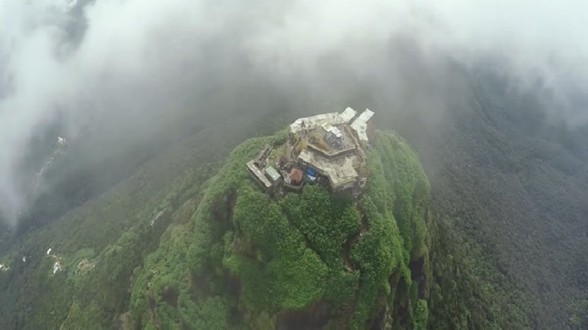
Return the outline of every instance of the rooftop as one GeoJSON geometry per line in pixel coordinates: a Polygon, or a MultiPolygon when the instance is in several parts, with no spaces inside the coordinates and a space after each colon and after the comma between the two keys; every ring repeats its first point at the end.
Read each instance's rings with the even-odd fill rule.
{"type": "Polygon", "coordinates": [[[347,123],[356,116],[357,112],[351,108],[347,107],[341,114],[336,112],[316,115],[310,117],[300,118],[290,125],[290,132],[296,134],[304,130],[310,130],[318,128],[324,124],[337,125],[347,123]]]}
{"type": "Polygon", "coordinates": [[[345,123],[349,123],[357,114],[357,112],[353,109],[349,107],[347,107],[340,115],[342,119],[345,123]]]}
{"type": "Polygon", "coordinates": [[[265,172],[271,180],[275,182],[275,181],[279,180],[281,176],[275,168],[271,166],[268,166],[265,170],[265,172]]]}
{"type": "Polygon", "coordinates": [[[348,107],[340,113],[335,112],[317,115],[298,119],[291,124],[288,140],[285,144],[278,146],[266,146],[254,160],[250,161],[247,165],[252,176],[267,190],[273,189],[279,191],[283,185],[290,189],[301,190],[305,181],[325,183],[335,192],[351,190],[354,195],[360,192],[369,173],[366,161],[365,147],[369,141],[368,134],[368,123],[374,115],[373,111],[367,109],[359,115],[354,109],[348,107]],[[318,178],[307,173],[319,173],[318,178]]]}
{"type": "Polygon", "coordinates": [[[330,124],[328,130],[323,127],[318,130],[311,131],[303,137],[303,139],[309,147],[323,154],[328,157],[332,157],[355,150],[355,144],[347,129],[340,129],[330,124]],[[335,146],[330,144],[325,139],[325,135],[328,131],[332,133],[339,139],[338,145],[335,146]]]}
{"type": "Polygon", "coordinates": [[[351,124],[350,127],[355,130],[360,140],[361,141],[366,143],[370,141],[369,140],[367,134],[367,125],[369,121],[373,116],[374,112],[368,109],[366,109],[363,113],[358,116],[351,124]]]}
{"type": "Polygon", "coordinates": [[[247,162],[247,166],[250,171],[265,188],[268,189],[272,186],[272,184],[255,164],[254,161],[247,162]]]}
{"type": "Polygon", "coordinates": [[[294,167],[295,168],[292,168],[288,176],[288,178],[287,183],[293,185],[298,185],[302,184],[304,176],[304,174],[302,170],[298,168],[294,167]]]}
{"type": "Polygon", "coordinates": [[[356,155],[350,155],[333,159],[327,158],[315,152],[305,149],[300,152],[299,159],[302,161],[310,165],[317,170],[320,174],[328,177],[333,190],[337,190],[349,184],[353,184],[358,176],[358,174],[353,165],[354,163],[358,161],[356,155]]]}

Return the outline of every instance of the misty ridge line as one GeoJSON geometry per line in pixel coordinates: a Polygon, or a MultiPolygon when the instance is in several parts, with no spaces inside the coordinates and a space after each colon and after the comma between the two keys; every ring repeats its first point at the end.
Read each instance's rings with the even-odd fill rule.
{"type": "MultiPolygon", "coordinates": [[[[577,109],[577,101],[571,98],[588,80],[586,71],[587,44],[583,42],[582,27],[588,12],[581,1],[572,1],[565,5],[547,1],[490,1],[430,3],[423,1],[293,1],[258,1],[246,4],[237,1],[133,0],[99,0],[95,1],[49,0],[31,2],[5,0],[0,5],[0,217],[16,225],[19,213],[28,210],[43,187],[33,187],[31,176],[41,168],[46,157],[31,165],[26,162],[37,152],[32,145],[35,139],[56,127],[60,129],[51,140],[63,135],[73,144],[104,139],[126,143],[102,143],[111,147],[86,152],[116,153],[135,141],[148,141],[155,131],[162,130],[189,114],[191,120],[204,122],[214,116],[204,105],[219,105],[218,118],[243,110],[259,116],[281,106],[278,102],[307,96],[319,100],[323,93],[333,99],[345,99],[349,91],[369,90],[386,111],[390,103],[397,113],[420,111],[434,124],[436,117],[443,116],[444,105],[468,92],[452,73],[448,60],[473,68],[488,59],[496,60],[513,88],[546,90],[549,97],[562,106],[555,112],[576,124],[586,122],[588,114],[577,109]],[[88,136],[87,131],[104,133],[88,136]]],[[[79,158],[94,159],[82,153],[79,158]]]]}

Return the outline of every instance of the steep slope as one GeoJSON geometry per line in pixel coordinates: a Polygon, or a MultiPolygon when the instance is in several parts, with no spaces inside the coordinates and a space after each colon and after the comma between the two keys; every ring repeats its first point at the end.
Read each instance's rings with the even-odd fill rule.
{"type": "Polygon", "coordinates": [[[356,204],[349,197],[333,196],[320,187],[308,187],[300,194],[288,194],[282,199],[274,200],[262,192],[248,176],[244,164],[266,143],[285,138],[283,134],[247,141],[236,149],[228,162],[212,181],[190,222],[182,226],[172,227],[156,252],[148,258],[133,287],[130,316],[142,327],[153,328],[187,327],[192,328],[358,328],[390,326],[426,328],[429,267],[425,215],[428,203],[428,182],[414,154],[402,140],[392,133],[382,133],[369,156],[371,172],[365,193],[356,204]]]}
{"type": "Polygon", "coordinates": [[[441,129],[419,132],[416,138],[409,132],[402,132],[415,144],[431,181],[433,206],[438,216],[434,224],[440,226],[432,234],[437,243],[432,249],[436,282],[440,283],[438,303],[432,303],[433,322],[442,322],[448,328],[471,326],[513,328],[526,327],[548,329],[572,327],[586,328],[586,309],[582,310],[588,295],[585,272],[588,262],[584,252],[588,250],[586,202],[588,198],[588,161],[586,144],[578,143],[588,138],[585,127],[574,127],[559,119],[557,105],[546,100],[546,96],[536,91],[525,93],[509,88],[501,79],[478,73],[472,75],[468,86],[473,90],[463,104],[457,104],[444,116],[441,129]],[[451,315],[464,315],[452,320],[451,315]]]}
{"type": "MultiPolygon", "coordinates": [[[[120,315],[128,310],[131,281],[134,269],[142,264],[146,256],[157,248],[160,237],[171,223],[182,223],[188,221],[199,198],[199,193],[233,147],[254,131],[257,124],[254,118],[245,117],[239,120],[240,126],[236,127],[230,122],[215,124],[176,143],[170,148],[137,169],[135,173],[102,195],[87,202],[47,225],[16,236],[7,237],[5,247],[1,252],[0,263],[11,268],[7,271],[0,271],[0,329],[78,328],[85,326],[92,328],[117,328],[121,323],[120,315]],[[62,270],[52,274],[53,265],[59,259],[62,270]],[[45,254],[52,247],[50,255],[45,254]]],[[[262,130],[268,127],[258,127],[262,130]]]]}

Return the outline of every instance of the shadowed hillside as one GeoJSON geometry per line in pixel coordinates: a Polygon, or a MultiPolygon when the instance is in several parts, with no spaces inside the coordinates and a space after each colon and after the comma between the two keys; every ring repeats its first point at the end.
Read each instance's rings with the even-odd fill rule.
{"type": "Polygon", "coordinates": [[[578,141],[588,141],[586,127],[571,125],[558,119],[556,104],[537,91],[524,93],[511,89],[495,77],[481,74],[470,80],[471,93],[464,103],[453,106],[440,125],[443,129],[425,133],[413,139],[431,180],[434,209],[438,216],[437,247],[433,248],[433,270],[438,271],[437,280],[445,283],[438,293],[445,297],[433,310],[453,315],[461,308],[464,319],[448,324],[449,329],[474,323],[484,328],[497,324],[512,329],[514,320],[527,320],[529,327],[547,329],[571,327],[579,329],[588,326],[585,309],[588,287],[586,275],[588,243],[588,147],[578,141]],[[457,297],[449,298],[451,286],[457,297]]]}

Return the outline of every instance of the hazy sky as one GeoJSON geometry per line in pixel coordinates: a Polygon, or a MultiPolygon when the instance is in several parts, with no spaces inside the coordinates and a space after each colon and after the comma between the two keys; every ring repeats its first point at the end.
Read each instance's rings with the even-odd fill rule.
{"type": "Polygon", "coordinates": [[[131,138],[148,134],[145,128],[174,116],[176,109],[189,107],[196,113],[198,101],[216,93],[227,95],[251,85],[251,81],[263,80],[279,89],[319,94],[323,91],[343,94],[336,80],[349,79],[376,87],[386,86],[402,105],[418,99],[422,107],[432,106],[442,94],[427,93],[425,81],[451,85],[444,64],[448,58],[466,66],[475,66],[487,60],[498,61],[511,79],[507,82],[514,88],[548,88],[563,105],[558,111],[572,122],[584,122],[588,115],[568,102],[568,93],[585,90],[588,85],[588,44],[585,40],[588,22],[588,5],[583,1],[514,1],[510,0],[446,1],[343,1],[339,0],[305,1],[260,0],[247,2],[232,0],[98,0],[94,2],[65,0],[0,0],[0,214],[13,223],[31,198],[30,181],[20,169],[30,150],[30,142],[40,130],[58,120],[63,127],[62,135],[73,141],[84,138],[83,127],[109,123],[131,138]],[[410,51],[398,51],[398,45],[410,44],[410,51]]]}

